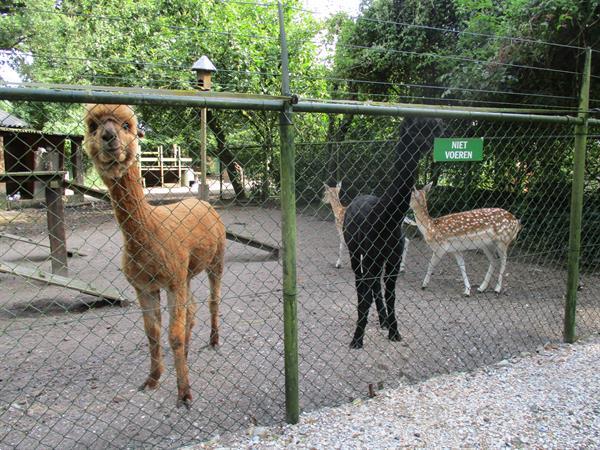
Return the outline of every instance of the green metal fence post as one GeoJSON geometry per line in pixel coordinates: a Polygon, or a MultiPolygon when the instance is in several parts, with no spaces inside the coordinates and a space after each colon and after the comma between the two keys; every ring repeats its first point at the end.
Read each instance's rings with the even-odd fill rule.
{"type": "Polygon", "coordinates": [[[571,343],[575,341],[577,290],[579,282],[579,264],[581,249],[581,235],[584,188],[584,178],[587,134],[588,130],[588,118],[591,65],[591,48],[586,48],[580,96],[578,117],[583,121],[575,126],[575,137],[574,160],[570,222],[567,291],[565,306],[564,327],[563,337],[565,342],[571,343]]]}
{"type": "MultiPolygon", "coordinates": [[[[282,219],[282,253],[283,275],[284,329],[285,375],[286,409],[286,419],[288,423],[296,424],[299,419],[299,395],[297,297],[296,272],[296,209],[295,186],[295,160],[294,131],[292,119],[292,108],[291,101],[287,101],[280,115],[281,164],[281,197],[282,219]]],[[[281,48],[282,70],[282,94],[290,97],[290,87],[287,44],[286,40],[282,5],[278,2],[281,48]]]]}

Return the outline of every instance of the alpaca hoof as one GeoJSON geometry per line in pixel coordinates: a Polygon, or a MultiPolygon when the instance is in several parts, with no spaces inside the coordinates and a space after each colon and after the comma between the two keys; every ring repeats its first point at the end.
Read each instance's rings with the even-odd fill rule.
{"type": "Polygon", "coordinates": [[[400,334],[397,330],[393,331],[390,330],[388,337],[389,340],[394,342],[398,342],[402,339],[400,334]]]}
{"type": "Polygon", "coordinates": [[[137,389],[140,391],[145,391],[146,389],[150,390],[154,390],[158,388],[158,380],[157,380],[153,378],[149,378],[137,389]]]}
{"type": "Polygon", "coordinates": [[[485,292],[486,288],[482,288],[481,285],[479,288],[478,286],[477,292],[481,293],[485,292]]]}
{"type": "Polygon", "coordinates": [[[363,347],[363,341],[361,340],[352,340],[350,347],[352,349],[362,349],[363,347]]]}
{"type": "Polygon", "coordinates": [[[422,290],[426,290],[427,289],[427,285],[422,285],[421,288],[422,290]]]}
{"type": "Polygon", "coordinates": [[[470,297],[470,291],[465,291],[463,295],[465,296],[463,297],[470,297]]]}
{"type": "Polygon", "coordinates": [[[180,408],[184,405],[187,410],[191,410],[191,403],[192,399],[191,394],[188,393],[187,395],[182,398],[178,398],[177,403],[177,407],[180,408]]]}
{"type": "Polygon", "coordinates": [[[380,324],[381,329],[389,329],[389,323],[386,321],[381,321],[380,324]]]}
{"type": "Polygon", "coordinates": [[[337,269],[341,268],[341,263],[336,263],[335,266],[336,270],[337,269]]]}

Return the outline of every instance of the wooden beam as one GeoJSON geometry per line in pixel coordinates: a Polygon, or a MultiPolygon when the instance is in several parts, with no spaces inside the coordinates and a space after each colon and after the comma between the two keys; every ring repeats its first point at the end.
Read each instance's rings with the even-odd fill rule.
{"type": "Polygon", "coordinates": [[[275,259],[278,258],[280,249],[271,245],[255,240],[251,238],[235,234],[228,231],[227,230],[226,235],[227,239],[249,246],[262,250],[269,252],[275,259]]]}
{"type": "MultiPolygon", "coordinates": [[[[5,238],[41,247],[50,249],[49,245],[39,242],[33,240],[28,238],[8,233],[0,233],[0,238],[5,238]]],[[[78,249],[67,249],[67,257],[80,256],[87,256],[87,254],[79,251],[78,249]]]]}
{"type": "Polygon", "coordinates": [[[12,182],[23,183],[29,181],[42,181],[46,182],[55,181],[62,181],[67,171],[31,171],[29,172],[14,172],[0,173],[0,182],[12,182]]]}
{"type": "Polygon", "coordinates": [[[88,187],[73,181],[67,181],[65,180],[63,184],[65,188],[67,188],[82,194],[90,196],[100,200],[104,200],[105,201],[110,202],[110,197],[108,192],[88,187]]]}
{"type": "Polygon", "coordinates": [[[112,288],[98,289],[81,280],[53,274],[39,269],[6,262],[0,262],[0,272],[3,272],[21,276],[25,278],[42,282],[47,284],[59,286],[74,290],[101,298],[114,301],[116,303],[120,303],[122,307],[130,304],[129,300],[121,295],[120,292],[112,288]]]}

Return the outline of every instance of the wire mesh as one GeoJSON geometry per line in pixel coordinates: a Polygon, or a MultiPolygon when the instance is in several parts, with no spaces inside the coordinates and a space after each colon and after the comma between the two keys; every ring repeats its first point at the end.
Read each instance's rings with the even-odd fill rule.
{"type": "MultiPolygon", "coordinates": [[[[209,108],[207,141],[210,200],[228,230],[220,312],[220,348],[210,348],[209,284],[204,273],[193,278],[190,290],[198,305],[188,358],[193,408],[176,408],[178,391],[174,352],[169,344],[168,301],[162,294],[164,369],[158,390],[139,392],[151,365],[143,313],[121,263],[125,241],[103,182],[83,148],[85,110],[79,104],[13,100],[0,106],[33,119],[33,123],[0,129],[4,171],[30,177],[9,179],[0,199],[0,299],[0,442],[6,447],[175,447],[252,425],[282,422],[285,414],[281,261],[277,257],[281,232],[279,119],[275,111],[209,108]]],[[[361,350],[349,348],[357,320],[357,289],[346,246],[341,245],[332,209],[323,196],[344,209],[363,193],[382,197],[397,180],[396,154],[404,117],[294,113],[296,160],[298,311],[301,409],[308,410],[369,395],[373,390],[456,370],[469,370],[561,340],[564,304],[574,137],[572,125],[468,119],[443,120],[444,136],[485,139],[483,162],[435,163],[429,151],[419,159],[416,186],[435,184],[427,196],[431,217],[483,208],[503,208],[519,219],[522,228],[510,246],[501,294],[494,293],[497,271],[483,294],[476,291],[489,266],[484,250],[465,252],[466,271],[472,284],[471,297],[464,297],[463,279],[453,256],[445,254],[424,291],[421,286],[433,251],[416,226],[404,222],[406,253],[396,286],[396,310],[401,342],[390,341],[372,306],[361,350]]],[[[533,34],[505,36],[479,29],[476,22],[419,23],[402,16],[390,20],[364,9],[358,17],[323,21],[292,3],[284,5],[289,38],[292,93],[327,105],[339,100],[378,101],[460,105],[467,118],[471,106],[498,106],[576,115],[581,55],[580,34],[568,44],[547,42],[533,34]]],[[[134,4],[114,15],[64,2],[49,7],[44,3],[18,5],[36,27],[38,45],[0,54],[25,77],[2,86],[88,90],[96,83],[117,102],[122,91],[152,95],[186,95],[195,81],[189,67],[202,52],[216,56],[215,92],[234,91],[228,99],[249,99],[241,93],[280,95],[277,3],[205,2],[192,12],[178,6],[134,4]],[[53,30],[64,28],[81,39],[54,40],[53,30]],[[134,16],[137,25],[130,36],[120,31],[134,16]],[[39,45],[59,41],[59,47],[39,45]]],[[[199,169],[201,158],[201,110],[180,103],[136,106],[136,114],[145,136],[140,142],[137,179],[151,208],[199,197],[199,169]]],[[[599,300],[596,294],[598,254],[599,129],[591,127],[588,141],[582,241],[582,277],[578,295],[577,334],[598,333],[599,300]]],[[[592,118],[599,101],[591,99],[592,118]]]]}
{"type": "MultiPolygon", "coordinates": [[[[256,423],[265,424],[284,420],[284,400],[281,265],[270,249],[280,247],[279,152],[276,112],[215,110],[208,115],[208,140],[211,199],[229,232],[265,246],[261,249],[228,240],[220,315],[222,344],[217,351],[209,347],[208,283],[205,274],[193,278],[191,290],[198,302],[197,321],[191,340],[189,364],[193,401],[192,410],[176,409],[177,388],[173,353],[169,347],[167,323],[163,324],[165,371],[157,391],[138,391],[150,364],[141,311],[133,289],[122,270],[123,238],[92,161],[81,153],[84,111],[80,105],[53,105],[70,125],[59,137],[17,129],[3,135],[6,172],[67,170],[91,190],[84,196],[69,183],[63,193],[68,275],[67,287],[53,284],[53,262],[47,238],[60,233],[48,226],[48,209],[34,207],[44,203],[45,180],[7,184],[8,210],[3,213],[1,262],[12,272],[0,274],[6,295],[0,310],[2,360],[10,362],[2,370],[2,441],[14,447],[101,445],[179,445],[256,423]],[[79,283],[104,294],[81,293],[79,283]],[[29,277],[17,276],[16,267],[29,269],[29,277]]],[[[349,347],[357,316],[355,280],[345,248],[339,269],[335,267],[340,244],[330,205],[323,203],[325,186],[342,182],[338,198],[344,207],[360,194],[384,195],[395,179],[395,155],[403,118],[296,113],[296,183],[298,234],[298,296],[301,407],[306,410],[368,395],[369,386],[389,387],[450,371],[469,370],[561,340],[568,244],[568,219],[573,136],[570,125],[445,119],[443,135],[459,137],[484,137],[485,149],[483,162],[435,163],[429,150],[418,163],[417,187],[435,181],[428,198],[431,217],[486,207],[501,207],[518,217],[523,227],[511,246],[501,294],[493,293],[496,272],[486,293],[474,290],[488,268],[483,251],[465,252],[467,272],[473,284],[472,295],[465,298],[459,270],[450,255],[444,256],[425,291],[421,285],[432,251],[414,226],[403,225],[410,243],[396,287],[396,311],[402,342],[389,341],[372,307],[361,351],[349,347]]],[[[138,158],[145,198],[155,207],[198,195],[198,182],[185,168],[198,165],[200,113],[197,108],[181,107],[156,108],[149,105],[135,109],[145,135],[138,158]]],[[[598,299],[594,294],[596,253],[594,204],[597,181],[592,175],[587,181],[584,229],[584,276],[579,294],[578,333],[597,333],[598,299]]],[[[597,135],[591,133],[588,152],[597,152],[597,135]]],[[[163,323],[170,313],[163,297],[163,323]]],[[[33,103],[29,106],[43,111],[49,104],[33,103]]]]}

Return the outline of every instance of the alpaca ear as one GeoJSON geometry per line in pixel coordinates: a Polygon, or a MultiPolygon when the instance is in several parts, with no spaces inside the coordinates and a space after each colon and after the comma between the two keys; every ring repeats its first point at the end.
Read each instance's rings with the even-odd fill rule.
{"type": "Polygon", "coordinates": [[[423,189],[427,194],[430,191],[433,185],[433,182],[429,182],[428,184],[423,187],[423,189]]]}
{"type": "Polygon", "coordinates": [[[338,181],[336,184],[337,189],[338,188],[341,188],[342,184],[342,181],[338,181]]]}

